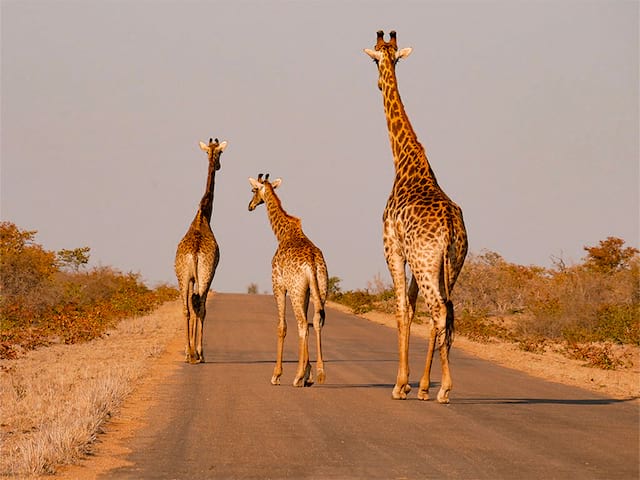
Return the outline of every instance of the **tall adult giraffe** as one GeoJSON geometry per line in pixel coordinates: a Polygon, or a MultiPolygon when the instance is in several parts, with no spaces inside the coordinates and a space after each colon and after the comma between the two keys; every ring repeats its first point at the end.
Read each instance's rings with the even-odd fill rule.
{"type": "Polygon", "coordinates": [[[390,32],[390,41],[385,43],[383,31],[378,31],[375,50],[364,50],[376,63],[379,71],[378,87],[382,92],[384,108],[395,168],[395,181],[383,214],[383,239],[385,256],[393,281],[396,299],[396,315],[398,331],[399,364],[396,383],[392,393],[393,399],[405,399],[410,390],[408,358],[410,327],[414,315],[418,289],[423,295],[431,314],[431,327],[425,369],[420,382],[418,398],[425,401],[429,398],[430,373],[436,342],[439,348],[442,367],[442,383],[436,399],[441,403],[448,403],[452,384],[448,356],[453,337],[454,315],[451,293],[467,253],[468,243],[461,209],[441,189],[431,168],[424,149],[413,130],[399,94],[395,70],[396,61],[411,54],[412,48],[397,49],[396,31],[390,32]],[[413,275],[408,288],[405,270],[407,262],[413,275]]]}
{"type": "Polygon", "coordinates": [[[203,325],[206,314],[206,302],[208,293],[219,259],[219,248],[210,226],[212,213],[216,171],[220,169],[220,157],[227,145],[226,141],[219,143],[218,138],[210,140],[208,145],[200,141],[200,148],[207,154],[209,163],[207,180],[205,192],[200,202],[197,213],[188,230],[178,245],[175,260],[175,270],[179,286],[186,326],[186,345],[185,349],[186,361],[191,364],[204,362],[203,343],[203,325]]]}
{"type": "Polygon", "coordinates": [[[328,272],[322,253],[302,231],[300,219],[287,214],[274,190],[281,184],[281,179],[277,179],[272,182],[268,181],[269,173],[263,179],[261,173],[257,179],[249,178],[253,195],[248,207],[249,211],[253,211],[260,203],[265,203],[269,220],[278,242],[278,247],[272,260],[272,276],[273,292],[278,306],[278,344],[276,365],[270,382],[275,385],[279,384],[282,368],[283,347],[287,329],[285,317],[286,296],[289,292],[293,310],[296,317],[299,337],[299,355],[298,368],[292,384],[297,387],[309,386],[314,383],[309,360],[307,311],[310,295],[314,305],[313,323],[317,341],[317,359],[316,366],[318,383],[324,383],[325,375],[321,344],[321,331],[325,321],[324,305],[327,297],[328,285],[328,272]]]}

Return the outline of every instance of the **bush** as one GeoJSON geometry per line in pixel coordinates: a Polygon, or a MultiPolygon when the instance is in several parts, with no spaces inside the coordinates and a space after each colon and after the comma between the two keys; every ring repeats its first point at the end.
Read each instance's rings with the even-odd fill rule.
{"type": "MultiPolygon", "coordinates": [[[[587,254],[582,264],[567,267],[562,260],[556,260],[553,268],[512,264],[495,252],[485,252],[469,255],[460,274],[453,293],[456,315],[456,331],[478,341],[502,339],[516,342],[524,351],[543,352],[551,342],[564,344],[567,353],[586,359],[589,363],[604,368],[614,368],[620,365],[607,348],[608,343],[640,345],[640,260],[638,250],[632,247],[625,247],[623,240],[611,236],[594,247],[585,247],[587,254]]],[[[378,274],[368,285],[368,289],[337,293],[333,299],[351,307],[356,314],[375,309],[391,313],[395,310],[394,292],[391,287],[383,283],[378,274]]],[[[420,323],[420,316],[428,316],[419,298],[415,321],[420,323]]]]}
{"type": "Polygon", "coordinates": [[[331,298],[335,301],[351,308],[354,313],[365,313],[372,310],[375,298],[375,297],[367,292],[360,290],[339,292],[331,298]]]}
{"type": "Polygon", "coordinates": [[[64,250],[57,256],[34,242],[36,231],[23,231],[10,222],[1,222],[0,227],[0,286],[2,293],[0,304],[0,358],[14,358],[19,352],[54,342],[75,343],[97,338],[121,319],[147,313],[165,301],[177,298],[177,289],[163,284],[154,290],[149,289],[140,279],[139,275],[131,273],[125,274],[109,267],[100,267],[85,271],[79,271],[88,261],[88,247],[72,250],[64,250]]]}

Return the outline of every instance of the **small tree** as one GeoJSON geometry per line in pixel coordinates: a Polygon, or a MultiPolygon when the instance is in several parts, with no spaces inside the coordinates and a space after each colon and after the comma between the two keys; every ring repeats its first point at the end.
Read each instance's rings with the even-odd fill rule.
{"type": "Polygon", "coordinates": [[[46,250],[34,241],[36,231],[22,230],[11,222],[0,222],[0,292],[5,299],[19,297],[21,303],[27,302],[32,303],[38,301],[41,294],[41,289],[57,270],[54,253],[46,250]]]}
{"type": "Polygon", "coordinates": [[[257,283],[251,283],[247,288],[247,293],[250,294],[257,294],[258,292],[258,287],[257,283]]]}
{"type": "Polygon", "coordinates": [[[333,276],[328,278],[328,297],[331,298],[340,293],[341,292],[341,288],[339,284],[340,284],[341,280],[338,276],[333,276]]]}
{"type": "Polygon", "coordinates": [[[67,249],[63,249],[57,252],[56,255],[58,264],[61,268],[70,270],[76,273],[89,262],[89,257],[90,247],[82,247],[71,250],[67,249]]]}
{"type": "Polygon", "coordinates": [[[640,251],[633,247],[629,247],[623,248],[625,240],[615,237],[607,237],[607,239],[600,241],[598,245],[593,247],[585,246],[584,249],[587,253],[585,260],[585,266],[591,269],[608,273],[623,270],[630,268],[630,262],[640,251]]]}

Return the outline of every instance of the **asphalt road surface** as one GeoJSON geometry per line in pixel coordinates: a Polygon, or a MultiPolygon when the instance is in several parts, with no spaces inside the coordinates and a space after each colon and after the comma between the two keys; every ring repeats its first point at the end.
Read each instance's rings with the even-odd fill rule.
{"type": "MultiPolygon", "coordinates": [[[[411,394],[405,402],[390,399],[396,372],[396,331],[329,308],[323,334],[327,383],[299,389],[291,386],[297,363],[295,320],[288,314],[289,333],[285,342],[284,372],[281,386],[270,385],[276,350],[276,311],[273,297],[261,295],[216,294],[209,304],[205,330],[205,364],[180,366],[158,390],[156,405],[151,408],[149,425],[130,440],[129,466],[108,472],[99,478],[122,479],[290,478],[295,479],[639,479],[639,410],[637,401],[618,401],[582,390],[545,381],[468,356],[453,347],[451,361],[454,385],[450,405],[418,401],[415,394],[424,363],[426,340],[413,337],[411,345],[411,394]]],[[[437,355],[430,394],[435,399],[440,373],[437,355]]],[[[314,342],[310,342],[311,360],[315,359],[314,342]]]]}

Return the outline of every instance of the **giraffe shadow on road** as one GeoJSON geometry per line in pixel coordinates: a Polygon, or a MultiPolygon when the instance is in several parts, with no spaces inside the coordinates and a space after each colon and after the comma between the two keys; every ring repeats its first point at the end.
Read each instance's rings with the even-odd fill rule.
{"type": "Polygon", "coordinates": [[[602,398],[572,399],[536,398],[453,398],[452,403],[463,405],[534,405],[538,404],[551,405],[578,405],[601,406],[630,402],[638,399],[638,396],[626,399],[602,398]]]}
{"type": "MultiPolygon", "coordinates": [[[[328,383],[322,386],[322,388],[337,389],[363,389],[374,388],[393,389],[395,385],[394,383],[357,383],[352,384],[342,383],[328,383]]],[[[419,387],[419,383],[415,382],[416,383],[411,383],[412,391],[416,391],[419,387]]],[[[430,388],[439,387],[439,383],[432,383],[430,388]]]]}
{"type": "MultiPolygon", "coordinates": [[[[214,365],[218,366],[223,365],[246,365],[269,364],[275,364],[275,359],[263,360],[248,360],[238,359],[236,360],[220,360],[206,361],[200,365],[214,365]]],[[[284,364],[297,364],[297,360],[288,360],[281,362],[284,364]]]]}
{"type": "Polygon", "coordinates": [[[394,386],[394,384],[386,383],[375,383],[353,384],[339,384],[335,383],[333,384],[329,383],[321,386],[324,389],[350,389],[387,388],[392,389],[394,386]]]}

